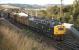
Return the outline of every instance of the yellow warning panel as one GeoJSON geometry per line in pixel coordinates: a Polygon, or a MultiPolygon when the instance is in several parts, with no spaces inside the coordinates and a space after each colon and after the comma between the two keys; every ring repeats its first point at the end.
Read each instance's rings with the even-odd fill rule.
{"type": "Polygon", "coordinates": [[[58,26],[54,26],[54,36],[61,36],[65,34],[66,30],[66,28],[62,25],[56,25],[58,26]]]}

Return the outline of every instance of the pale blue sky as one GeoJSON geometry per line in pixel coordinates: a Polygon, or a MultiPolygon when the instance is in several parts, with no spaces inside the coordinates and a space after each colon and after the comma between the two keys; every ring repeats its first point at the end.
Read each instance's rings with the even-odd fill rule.
{"type": "MultiPolygon", "coordinates": [[[[50,4],[60,4],[60,0],[0,0],[0,3],[15,3],[28,4],[37,4],[41,5],[50,4]]],[[[72,4],[74,0],[63,0],[63,4],[72,4]]]]}

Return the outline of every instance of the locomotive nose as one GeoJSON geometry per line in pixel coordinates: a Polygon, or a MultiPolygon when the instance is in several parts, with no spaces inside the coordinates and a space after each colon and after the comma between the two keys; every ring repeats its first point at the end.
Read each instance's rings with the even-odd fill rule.
{"type": "Polygon", "coordinates": [[[66,30],[64,26],[62,25],[56,25],[58,26],[54,26],[54,36],[59,36],[57,37],[64,36],[66,30]]]}

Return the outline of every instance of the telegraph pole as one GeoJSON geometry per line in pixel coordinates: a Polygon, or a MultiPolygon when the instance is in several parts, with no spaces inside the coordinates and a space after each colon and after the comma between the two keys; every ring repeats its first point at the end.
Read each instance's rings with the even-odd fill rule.
{"type": "Polygon", "coordinates": [[[60,0],[61,4],[60,2],[60,17],[62,17],[62,0],[60,0]]]}
{"type": "Polygon", "coordinates": [[[62,18],[63,14],[62,7],[62,1],[64,0],[60,0],[60,10],[59,14],[60,18],[60,22],[61,21],[65,20],[62,18]]]}

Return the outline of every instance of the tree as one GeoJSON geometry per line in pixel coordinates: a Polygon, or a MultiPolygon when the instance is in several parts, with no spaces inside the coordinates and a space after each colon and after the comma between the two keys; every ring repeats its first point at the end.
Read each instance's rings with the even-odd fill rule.
{"type": "Polygon", "coordinates": [[[70,12],[66,12],[68,13],[65,13],[63,19],[64,17],[63,22],[69,23],[72,23],[72,14],[71,16],[70,12]]]}
{"type": "Polygon", "coordinates": [[[47,12],[44,10],[40,10],[39,13],[40,15],[38,16],[44,16],[42,17],[47,16],[47,12]]]}
{"type": "Polygon", "coordinates": [[[47,8],[47,13],[49,18],[57,18],[57,16],[59,12],[59,7],[55,6],[52,6],[47,8]]]}
{"type": "Polygon", "coordinates": [[[45,19],[47,15],[47,14],[46,10],[39,10],[37,13],[39,18],[44,18],[45,19]]]}
{"type": "Polygon", "coordinates": [[[73,9],[72,5],[68,5],[63,8],[63,13],[71,12],[69,13],[72,14],[73,9]]]}
{"type": "Polygon", "coordinates": [[[73,18],[74,20],[77,19],[79,13],[78,9],[79,11],[79,2],[78,4],[79,0],[75,0],[73,4],[73,18]]]}
{"type": "Polygon", "coordinates": [[[73,24],[77,27],[79,27],[79,0],[75,0],[73,3],[73,24]]]}

